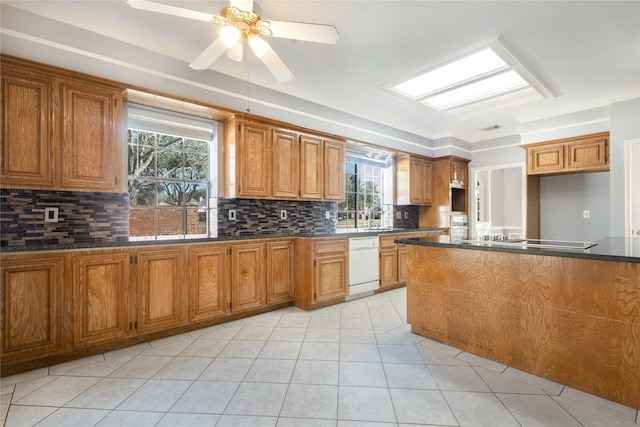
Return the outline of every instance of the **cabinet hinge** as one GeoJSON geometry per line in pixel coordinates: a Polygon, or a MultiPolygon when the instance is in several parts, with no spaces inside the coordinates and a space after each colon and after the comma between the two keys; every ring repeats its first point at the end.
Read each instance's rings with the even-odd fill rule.
{"type": "Polygon", "coordinates": [[[313,298],[314,296],[314,300],[318,299],[317,298],[317,296],[315,292],[314,291],[313,298]]]}
{"type": "Polygon", "coordinates": [[[118,183],[118,177],[116,177],[118,176],[114,177],[114,182],[116,186],[118,183]]]}
{"type": "Polygon", "coordinates": [[[228,248],[227,250],[227,254],[230,255],[232,255],[232,248],[228,248]]]}
{"type": "Polygon", "coordinates": [[[230,311],[231,310],[232,304],[230,301],[227,305],[227,307],[230,311]]]}
{"type": "Polygon", "coordinates": [[[238,193],[241,193],[241,188],[239,185],[237,189],[238,193]]]}
{"type": "Polygon", "coordinates": [[[241,129],[241,125],[239,123],[238,125],[238,131],[242,130],[241,129]]]}
{"type": "Polygon", "coordinates": [[[313,264],[315,268],[316,265],[316,261],[315,258],[313,264]]]}
{"type": "Polygon", "coordinates": [[[299,190],[298,193],[299,196],[301,196],[301,190],[299,190]]]}
{"type": "Polygon", "coordinates": [[[138,327],[138,323],[136,320],[134,323],[134,327],[137,331],[138,327]]]}
{"type": "Polygon", "coordinates": [[[129,330],[132,330],[133,328],[133,324],[131,321],[129,325],[129,330]]]}
{"type": "Polygon", "coordinates": [[[138,263],[138,259],[137,255],[135,256],[130,256],[130,263],[132,264],[136,264],[138,263]]]}

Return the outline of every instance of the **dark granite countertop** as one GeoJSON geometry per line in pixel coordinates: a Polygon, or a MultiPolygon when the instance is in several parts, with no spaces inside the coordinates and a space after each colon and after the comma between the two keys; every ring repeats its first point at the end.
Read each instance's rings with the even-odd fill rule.
{"type": "Polygon", "coordinates": [[[434,236],[422,238],[404,239],[396,239],[396,243],[415,245],[443,247],[464,249],[540,255],[600,260],[622,262],[640,263],[640,239],[636,239],[620,237],[610,237],[598,240],[596,245],[586,249],[576,248],[555,247],[551,248],[546,247],[542,248],[515,242],[487,241],[468,241],[451,240],[449,235],[444,236],[434,236]]]}
{"type": "Polygon", "coordinates": [[[241,241],[263,239],[304,238],[344,238],[373,236],[381,234],[393,234],[419,232],[440,231],[446,231],[446,228],[397,229],[399,228],[387,229],[383,228],[369,231],[320,233],[277,234],[270,233],[234,236],[222,236],[205,238],[183,239],[159,240],[135,240],[108,242],[101,241],[91,242],[83,242],[64,244],[49,244],[33,246],[6,246],[1,248],[2,253],[30,252],[85,249],[120,248],[146,246],[155,246],[181,244],[192,244],[241,241]]]}

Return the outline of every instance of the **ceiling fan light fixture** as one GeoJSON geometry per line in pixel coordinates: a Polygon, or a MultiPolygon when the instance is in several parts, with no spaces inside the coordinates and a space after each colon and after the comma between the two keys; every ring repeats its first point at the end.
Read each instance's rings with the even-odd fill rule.
{"type": "Polygon", "coordinates": [[[219,35],[223,42],[227,47],[231,47],[235,45],[240,41],[241,33],[239,29],[233,25],[224,25],[220,30],[219,35]]]}
{"type": "Polygon", "coordinates": [[[263,39],[256,35],[253,35],[248,37],[249,44],[256,57],[261,58],[265,55],[270,48],[269,44],[263,39]]]}

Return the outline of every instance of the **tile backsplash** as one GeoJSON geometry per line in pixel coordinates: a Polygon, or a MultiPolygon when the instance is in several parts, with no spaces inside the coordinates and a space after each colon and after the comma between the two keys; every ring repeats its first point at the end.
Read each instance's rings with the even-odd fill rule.
{"type": "MultiPolygon", "coordinates": [[[[129,240],[129,194],[71,192],[36,190],[0,189],[0,247],[34,246],[53,244],[70,245],[77,243],[104,243],[125,242],[129,240]],[[58,208],[58,222],[44,222],[46,207],[58,208]]],[[[224,238],[245,237],[249,236],[308,235],[331,233],[336,231],[337,202],[236,199],[218,199],[216,208],[212,210],[217,220],[217,237],[224,238]],[[229,210],[236,210],[236,221],[229,220],[229,210]],[[286,211],[286,218],[282,218],[282,211],[286,211]]],[[[394,228],[418,228],[419,209],[413,206],[394,206],[394,228]]]]}
{"type": "Polygon", "coordinates": [[[337,203],[333,202],[322,202],[300,201],[239,199],[219,199],[218,204],[218,237],[236,237],[258,235],[277,235],[318,234],[335,232],[336,227],[335,223],[337,203]],[[229,220],[229,210],[236,210],[236,221],[229,220]],[[282,210],[286,211],[286,219],[281,218],[282,210]],[[330,219],[326,219],[326,212],[329,212],[330,219]]]}
{"type": "Polygon", "coordinates": [[[49,244],[61,244],[115,242],[128,240],[128,216],[129,202],[128,194],[51,191],[0,189],[0,247],[17,246],[35,246],[49,244]],[[58,208],[58,222],[44,222],[46,206],[58,208]]]}

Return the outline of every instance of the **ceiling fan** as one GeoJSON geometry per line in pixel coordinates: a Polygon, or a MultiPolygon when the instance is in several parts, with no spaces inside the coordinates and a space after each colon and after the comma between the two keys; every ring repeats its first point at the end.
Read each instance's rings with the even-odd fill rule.
{"type": "Polygon", "coordinates": [[[254,9],[253,0],[230,0],[230,6],[220,10],[220,15],[214,15],[189,9],[182,8],[147,0],[126,0],[132,8],[160,13],[222,25],[219,38],[209,45],[189,66],[198,70],[206,69],[226,51],[229,57],[237,61],[242,61],[243,53],[243,40],[247,39],[249,46],[254,53],[265,65],[279,82],[285,82],[289,81],[294,77],[292,72],[262,36],[268,36],[300,40],[326,44],[335,44],[338,39],[337,29],[331,25],[269,20],[263,19],[254,9]]]}

